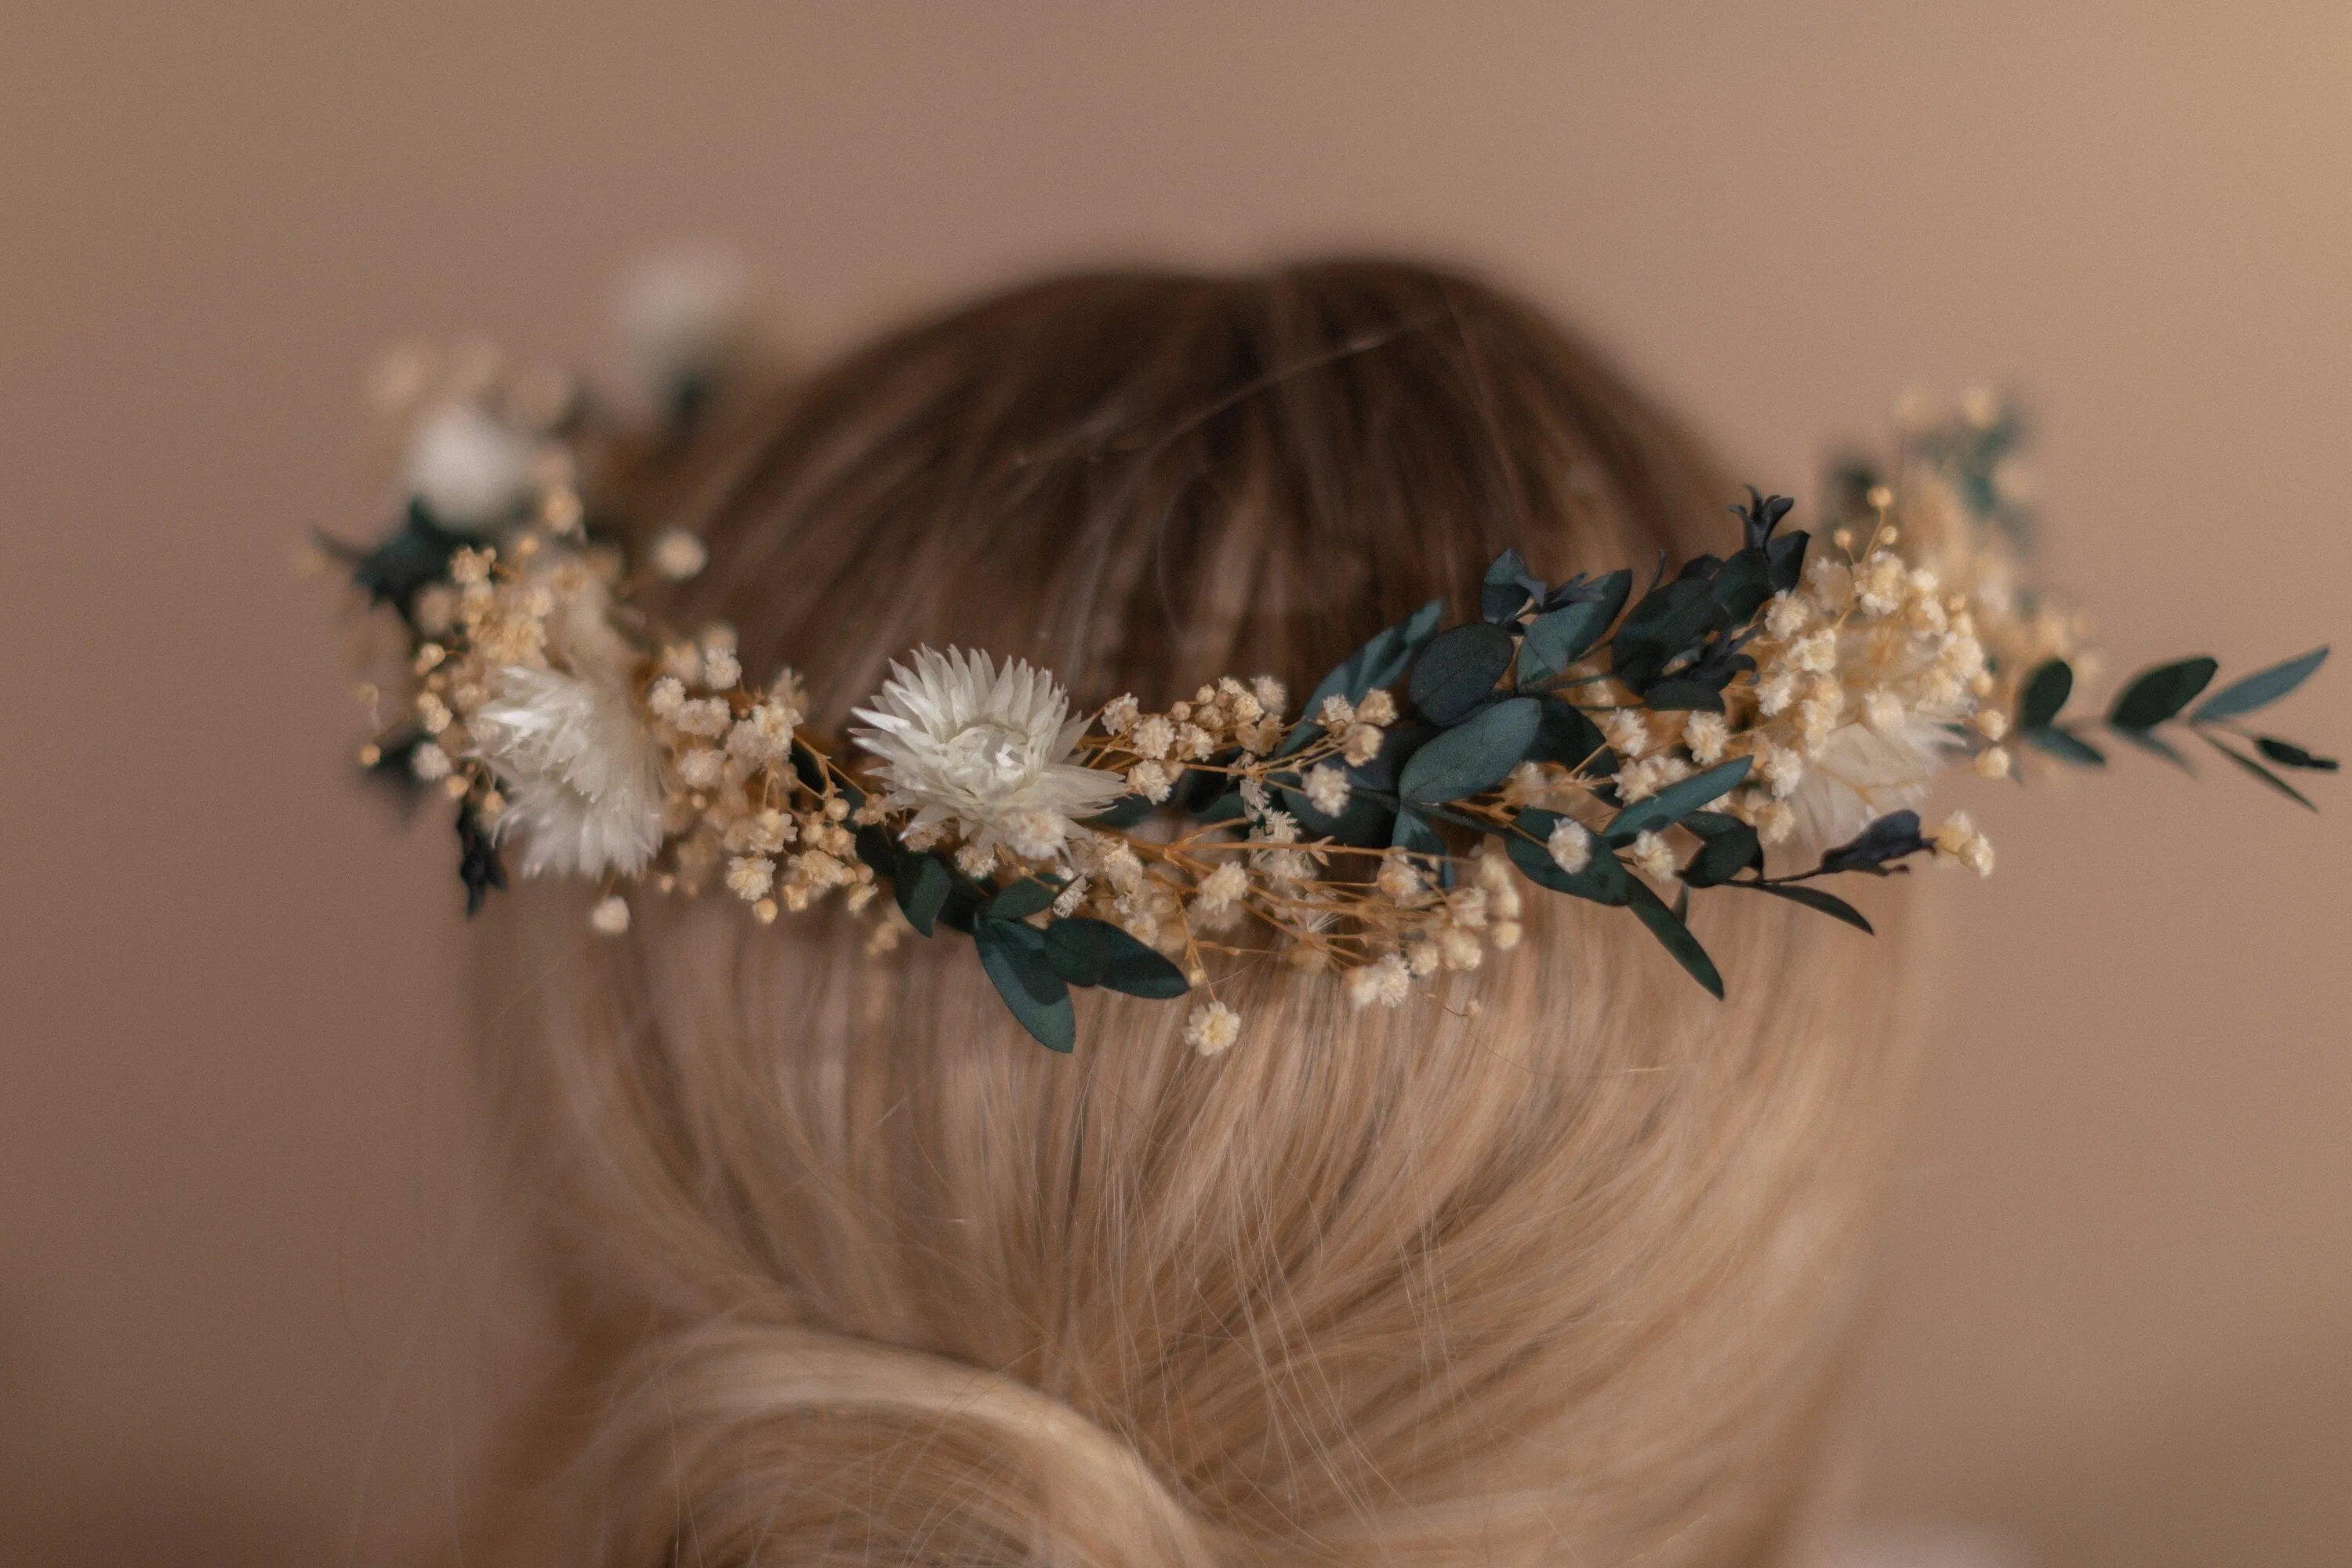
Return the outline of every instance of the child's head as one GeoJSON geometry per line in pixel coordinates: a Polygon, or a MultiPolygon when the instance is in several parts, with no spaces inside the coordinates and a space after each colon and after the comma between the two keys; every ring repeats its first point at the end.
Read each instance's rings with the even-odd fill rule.
{"type": "MultiPolygon", "coordinates": [[[[1621,911],[1530,898],[1521,950],[1392,1010],[1349,1008],[1336,980],[1265,962],[1219,986],[1250,1021],[1243,1042],[1213,1059],[1184,1047],[1184,1008],[1085,992],[1075,1058],[1027,1039],[953,938],[866,953],[869,927],[825,911],[762,930],[733,910],[647,899],[619,943],[585,934],[574,893],[529,894],[502,958],[530,1000],[491,1019],[511,1115],[543,1133],[554,1257],[593,1386],[583,1463],[615,1563],[1742,1563],[1766,1556],[1794,1517],[1899,1078],[1892,952],[1776,899],[1717,899],[1700,918],[1731,999],[1707,997],[1621,911]]],[[[1222,673],[1274,673],[1297,695],[1367,636],[1434,595],[1470,609],[1485,563],[1513,546],[1547,577],[1690,554],[1719,538],[1732,490],[1698,442],[1534,309],[1478,281],[1407,263],[1341,260],[1227,278],[1133,270],[1055,278],[953,310],[883,338],[796,385],[678,480],[667,512],[708,539],[711,564],[670,609],[737,627],[746,667],[803,671],[816,727],[832,731],[914,644],[980,647],[1052,668],[1083,705],[1129,691],[1160,708],[1222,673]]]]}

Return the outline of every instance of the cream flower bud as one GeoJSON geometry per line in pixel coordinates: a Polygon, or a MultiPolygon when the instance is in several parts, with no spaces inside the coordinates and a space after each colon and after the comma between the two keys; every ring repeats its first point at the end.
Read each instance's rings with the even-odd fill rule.
{"type": "Polygon", "coordinates": [[[1172,790],[1173,779],[1167,766],[1157,761],[1146,761],[1138,763],[1129,770],[1127,780],[1129,791],[1142,796],[1154,805],[1162,804],[1168,799],[1172,790]]]}
{"type": "Polygon", "coordinates": [[[652,543],[649,561],[655,572],[667,580],[678,583],[693,578],[704,569],[708,561],[708,552],[702,541],[686,530],[674,528],[664,531],[652,543]]]}
{"type": "Polygon", "coordinates": [[[1384,688],[1370,691],[1356,710],[1356,719],[1366,723],[1383,726],[1394,723],[1399,714],[1392,694],[1384,688]]]}
{"type": "Polygon", "coordinates": [[[1335,693],[1326,698],[1318,709],[1317,721],[1323,729],[1333,734],[1342,733],[1356,720],[1353,707],[1344,697],[1335,693]]]}
{"type": "Polygon", "coordinates": [[[1385,738],[1383,731],[1373,723],[1360,721],[1351,725],[1346,730],[1342,744],[1342,755],[1349,763],[1360,766],[1369,763],[1379,754],[1385,738]]]}
{"type": "Polygon", "coordinates": [[[627,904],[619,895],[611,895],[602,900],[593,908],[589,917],[590,927],[601,935],[618,936],[626,932],[630,926],[630,911],[627,904]]]}
{"type": "Polygon", "coordinates": [[[1664,882],[1675,876],[1675,865],[1673,852],[1660,834],[1645,831],[1636,836],[1628,851],[1628,858],[1638,870],[1654,881],[1664,882]]]}
{"type": "Polygon", "coordinates": [[[1346,771],[1327,762],[1309,769],[1303,776],[1304,792],[1308,802],[1316,811],[1327,816],[1338,816],[1348,808],[1351,794],[1351,785],[1346,771]]]}
{"type": "Polygon", "coordinates": [[[1139,706],[1136,698],[1129,693],[1115,699],[1103,709],[1100,717],[1102,727],[1110,734],[1122,734],[1133,726],[1139,716],[1139,706]]]}
{"type": "Polygon", "coordinates": [[[1555,865],[1571,875],[1581,872],[1591,862],[1593,840],[1591,833],[1579,823],[1563,817],[1555,825],[1547,840],[1547,852],[1555,865]]]}
{"type": "Polygon", "coordinates": [[[1726,721],[1720,714],[1695,710],[1685,721],[1683,740],[1693,759],[1703,766],[1713,765],[1722,759],[1729,736],[1726,721]]]}
{"type": "Polygon", "coordinates": [[[1212,1001],[1192,1009],[1183,1032],[1184,1042],[1204,1057],[1219,1056],[1237,1042],[1241,1026],[1240,1015],[1222,1002],[1212,1001]]]}
{"type": "Polygon", "coordinates": [[[1995,745],[1978,755],[1974,767],[1979,775],[1988,779],[2000,779],[2008,777],[2011,771],[2011,755],[2005,747],[1995,745]]]}
{"type": "Polygon", "coordinates": [[[1129,734],[1129,746],[1139,757],[1155,760],[1166,759],[1176,741],[1175,725],[1164,715],[1155,714],[1133,722],[1129,734]]]}

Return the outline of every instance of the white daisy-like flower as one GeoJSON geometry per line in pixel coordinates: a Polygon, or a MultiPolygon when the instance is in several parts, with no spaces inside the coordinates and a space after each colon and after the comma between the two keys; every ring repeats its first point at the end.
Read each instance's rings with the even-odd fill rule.
{"type": "Polygon", "coordinates": [[[498,826],[499,837],[521,836],[523,876],[635,874],[643,870],[662,840],[660,758],[625,687],[551,670],[513,665],[499,671],[493,700],[468,720],[476,752],[499,778],[509,803],[498,826]]]}
{"type": "Polygon", "coordinates": [[[999,668],[986,653],[952,648],[943,654],[923,647],[912,656],[912,669],[895,664],[873,707],[853,710],[866,727],[852,731],[856,742],[876,757],[890,809],[913,808],[910,830],[936,830],[950,824],[968,845],[992,851],[1019,818],[1033,827],[1032,813],[1055,813],[1066,825],[1052,851],[1061,853],[1069,824],[1101,812],[1128,787],[1122,776],[1067,761],[1088,720],[1068,717],[1066,695],[1048,673],[1014,659],[999,668]]]}
{"type": "Polygon", "coordinates": [[[409,491],[422,501],[436,521],[453,531],[474,533],[506,520],[530,499],[534,485],[532,444],[472,403],[450,402],[433,409],[417,421],[404,462],[403,479],[409,491]]]}

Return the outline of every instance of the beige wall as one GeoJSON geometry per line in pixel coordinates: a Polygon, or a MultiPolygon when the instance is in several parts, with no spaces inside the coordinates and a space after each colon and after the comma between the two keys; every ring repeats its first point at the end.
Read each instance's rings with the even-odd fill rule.
{"type": "MultiPolygon", "coordinates": [[[[731,241],[758,261],[795,342],[815,352],[915,303],[1038,264],[1140,255],[1228,261],[1344,241],[1428,248],[1487,267],[1575,314],[1779,488],[1806,489],[1827,440],[1872,433],[1900,387],[2005,379],[2041,411],[2053,571],[2098,605],[2116,666],[2206,647],[2241,667],[2345,636],[2352,580],[2352,9],[2338,3],[2068,5],[1087,5],[246,6],[10,2],[0,9],[0,1561],[49,1563],[384,1563],[446,1539],[474,1479],[477,1428],[529,1330],[488,1195],[452,994],[460,930],[436,822],[403,839],[347,777],[348,713],[326,605],[286,565],[303,528],[367,524],[358,384],[387,340],[488,326],[530,354],[593,360],[613,270],[680,236],[731,241]]],[[[2044,1564],[2323,1563],[2352,1553],[2352,1041],[2346,886],[2352,796],[2315,820],[2232,776],[2191,783],[2133,758],[2098,786],[1978,794],[2003,864],[1991,884],[1958,889],[1945,1047],[1908,1163],[1851,1447],[1859,1507],[1874,1519],[2000,1531],[2044,1564]]],[[[2352,744],[2352,671],[2333,668],[2287,711],[2305,738],[2352,744]]]]}

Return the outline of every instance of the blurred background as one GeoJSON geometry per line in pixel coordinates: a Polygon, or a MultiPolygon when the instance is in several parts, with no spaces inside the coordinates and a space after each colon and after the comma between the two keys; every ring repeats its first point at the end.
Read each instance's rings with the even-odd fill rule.
{"type": "MultiPolygon", "coordinates": [[[[2352,6],[2315,4],[1820,5],[1297,3],[309,6],[0,3],[0,1563],[359,1565],[443,1560],[478,1496],[484,1438],[533,1342],[456,1005],[463,931],[436,821],[410,841],[350,775],[351,711],[329,595],[289,570],[304,531],[376,526],[362,386],[387,343],[488,330],[523,358],[611,368],[610,289],[628,263],[684,240],[738,249],[793,350],[818,356],[911,309],[1039,267],[1142,257],[1226,265],[1334,245],[1422,250],[1483,268],[1557,307],[1717,437],[1758,483],[1809,497],[1827,449],[1877,437],[1905,387],[2009,386],[2036,413],[2048,573],[2096,606],[2112,678],[2153,658],[2210,649],[2237,672],[2352,633],[2352,6]]],[[[1955,889],[1937,1054],[1905,1165],[1842,1443],[1846,1563],[1950,1568],[2352,1562],[2352,798],[2317,780],[2318,817],[2236,775],[2193,782],[2140,756],[2043,797],[1960,786],[2002,854],[1990,883],[1955,889]]],[[[2284,732],[2336,751],[2352,742],[2352,670],[2331,667],[2278,713],[2284,732]]]]}

